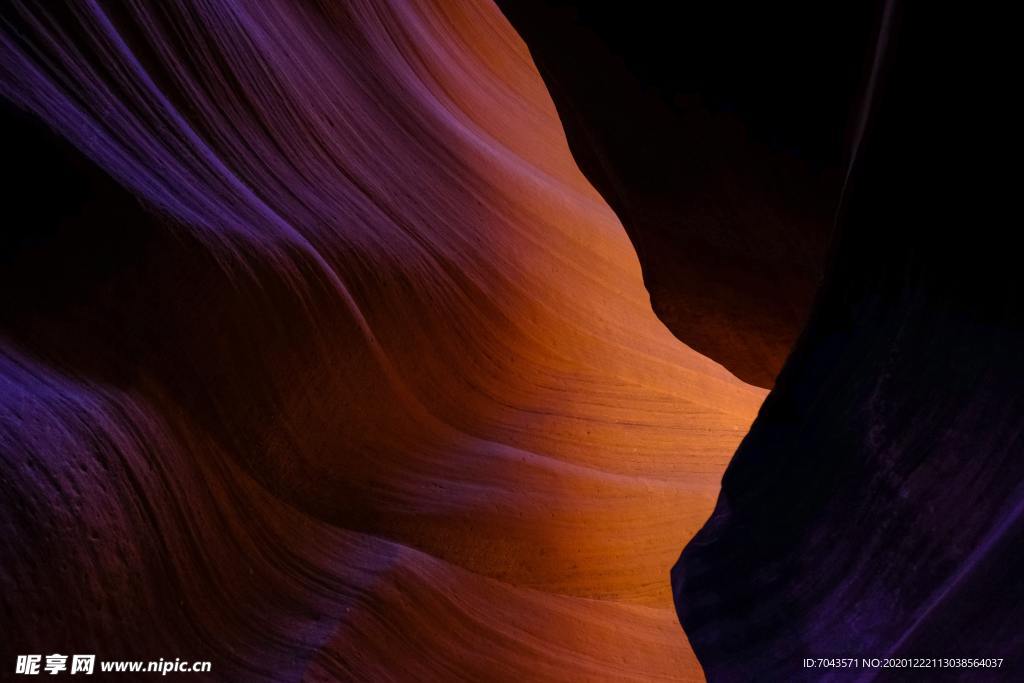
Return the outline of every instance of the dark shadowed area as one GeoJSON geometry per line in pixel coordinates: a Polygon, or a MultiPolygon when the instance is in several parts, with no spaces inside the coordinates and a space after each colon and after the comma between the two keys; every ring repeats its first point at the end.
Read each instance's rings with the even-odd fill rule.
{"type": "Polygon", "coordinates": [[[621,218],[638,252],[654,310],[676,336],[696,350],[722,363],[744,381],[770,388],[803,325],[822,274],[844,175],[852,115],[862,94],[878,15],[877,2],[693,3],[638,2],[627,5],[549,0],[527,2],[509,0],[498,2],[527,43],[557,107],[577,162],[621,218]]]}

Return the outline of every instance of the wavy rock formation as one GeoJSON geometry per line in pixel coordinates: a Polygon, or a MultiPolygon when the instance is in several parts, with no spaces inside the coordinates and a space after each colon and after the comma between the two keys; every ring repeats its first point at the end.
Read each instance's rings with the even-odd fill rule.
{"type": "Polygon", "coordinates": [[[746,382],[770,388],[804,325],[823,272],[844,173],[847,121],[862,88],[876,21],[876,2],[792,0],[765,4],[736,1],[603,3],[580,0],[498,0],[532,53],[562,118],[573,153],[584,172],[620,217],[638,253],[654,310],[675,335],[696,351],[720,362],[746,382]]]}
{"type": "Polygon", "coordinates": [[[701,675],[675,620],[666,571],[711,510],[719,478],[765,394],[675,340],[650,309],[637,258],[619,222],[575,166],[549,96],[523,44],[495,7],[482,0],[441,3],[356,0],[344,4],[259,1],[53,4],[13,1],[0,8],[0,92],[22,112],[7,115],[19,176],[12,201],[31,213],[6,237],[0,322],[0,630],[5,668],[17,652],[94,652],[103,659],[210,659],[215,678],[230,680],[689,680],[701,675]]]}

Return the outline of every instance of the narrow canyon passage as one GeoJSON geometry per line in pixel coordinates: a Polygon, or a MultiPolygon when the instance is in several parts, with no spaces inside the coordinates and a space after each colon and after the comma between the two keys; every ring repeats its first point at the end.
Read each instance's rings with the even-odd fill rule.
{"type": "Polygon", "coordinates": [[[0,341],[0,490],[4,655],[48,647],[129,660],[180,656],[214,661],[213,677],[228,680],[703,680],[673,609],[668,570],[713,509],[721,476],[766,395],[678,341],[653,313],[635,252],[617,217],[577,169],[552,102],[525,46],[494,4],[486,1],[303,3],[250,1],[200,4],[177,2],[60,8],[9,2],[0,25],[0,92],[20,110],[9,115],[30,155],[45,147],[54,166],[26,160],[25,192],[43,187],[45,239],[14,235],[17,258],[5,263],[0,341]],[[82,196],[48,197],[44,187],[56,172],[82,196]]]}

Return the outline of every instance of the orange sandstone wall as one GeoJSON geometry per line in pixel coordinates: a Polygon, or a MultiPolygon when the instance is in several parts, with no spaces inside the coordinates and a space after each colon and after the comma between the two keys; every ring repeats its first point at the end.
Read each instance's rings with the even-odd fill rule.
{"type": "Polygon", "coordinates": [[[0,27],[0,92],[65,138],[90,161],[73,166],[91,197],[57,219],[52,241],[25,251],[3,274],[10,294],[0,339],[1,520],[6,521],[3,562],[5,652],[97,652],[100,657],[209,658],[216,678],[232,680],[698,680],[702,676],[674,614],[667,571],[713,507],[720,476],[765,395],[676,340],[652,313],[635,253],[619,222],[574,164],[553,105],[523,43],[491,2],[258,2],[254,1],[59,7],[11,4],[0,27]]]}

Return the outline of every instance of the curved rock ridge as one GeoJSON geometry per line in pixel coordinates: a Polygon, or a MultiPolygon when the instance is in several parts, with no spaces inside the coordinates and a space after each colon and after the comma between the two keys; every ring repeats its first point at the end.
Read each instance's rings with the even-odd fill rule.
{"type": "Polygon", "coordinates": [[[708,515],[725,465],[766,394],[679,343],[651,312],[637,258],[619,222],[574,164],[550,99],[524,45],[492,4],[484,2],[243,2],[5,4],[0,25],[0,92],[30,118],[12,113],[12,147],[22,154],[24,205],[37,213],[16,230],[2,267],[0,354],[0,632],[4,633],[3,662],[25,652],[95,652],[101,658],[210,659],[215,678],[230,680],[698,680],[702,674],[677,625],[666,575],[677,553],[708,515]],[[63,147],[36,119],[75,147],[63,147]]]}
{"type": "Polygon", "coordinates": [[[825,3],[808,0],[762,3],[736,1],[604,3],[582,0],[497,0],[526,43],[558,109],[572,151],[583,172],[619,216],[637,251],[653,308],[669,329],[691,348],[719,362],[745,382],[771,388],[804,325],[823,274],[844,175],[851,120],[863,88],[880,2],[841,0],[825,3]]]}

